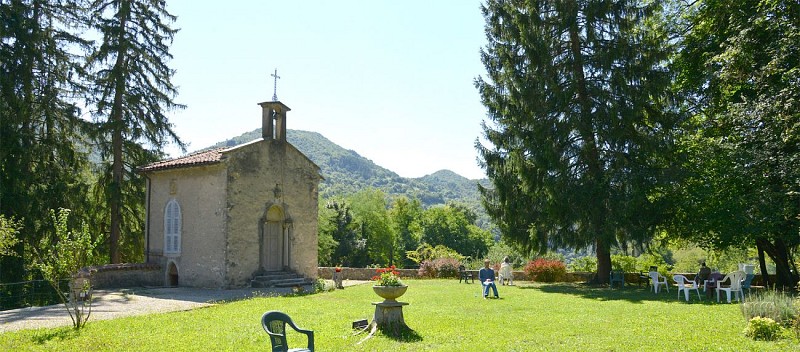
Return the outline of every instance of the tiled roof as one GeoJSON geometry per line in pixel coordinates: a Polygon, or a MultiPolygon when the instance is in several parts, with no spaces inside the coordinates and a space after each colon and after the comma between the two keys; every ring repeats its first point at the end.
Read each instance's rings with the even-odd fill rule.
{"type": "Polygon", "coordinates": [[[223,159],[223,155],[222,151],[227,148],[218,148],[212,150],[204,151],[173,159],[155,162],[140,168],[139,172],[146,172],[169,169],[218,163],[223,159]]]}

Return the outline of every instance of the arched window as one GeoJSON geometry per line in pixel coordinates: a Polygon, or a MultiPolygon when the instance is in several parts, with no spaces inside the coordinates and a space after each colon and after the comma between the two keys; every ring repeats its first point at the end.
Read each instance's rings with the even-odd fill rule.
{"type": "Polygon", "coordinates": [[[180,206],[175,199],[169,201],[165,209],[164,226],[164,253],[169,254],[176,254],[180,253],[181,245],[180,247],[181,239],[181,213],[180,206]]]}

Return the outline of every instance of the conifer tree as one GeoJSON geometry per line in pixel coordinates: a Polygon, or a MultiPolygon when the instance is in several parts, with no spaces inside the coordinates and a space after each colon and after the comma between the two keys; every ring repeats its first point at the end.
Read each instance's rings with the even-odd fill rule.
{"type": "Polygon", "coordinates": [[[165,114],[170,110],[184,108],[172,100],[177,92],[170,80],[174,72],[167,64],[172,57],[168,49],[176,32],[170,25],[176,18],[167,11],[164,0],[96,0],[91,4],[93,25],[102,36],[102,42],[88,59],[93,75],[91,87],[93,96],[91,101],[97,124],[97,140],[106,160],[111,159],[110,165],[104,170],[103,195],[107,203],[110,216],[110,231],[109,246],[111,263],[121,262],[120,243],[137,244],[141,237],[141,206],[144,201],[144,183],[141,177],[135,173],[136,168],[157,159],[166,145],[173,142],[184,149],[183,145],[165,114]],[[123,230],[128,237],[122,239],[123,230]]]}
{"type": "Polygon", "coordinates": [[[89,44],[75,34],[80,28],[81,9],[72,1],[13,0],[0,2],[0,215],[16,219],[24,230],[20,234],[18,243],[11,248],[15,255],[3,258],[0,283],[24,280],[25,247],[35,246],[49,229],[48,216],[49,209],[64,207],[74,208],[77,220],[86,214],[87,166],[85,152],[76,144],[81,140],[86,123],[79,117],[80,112],[75,103],[82,91],[80,80],[83,76],[80,66],[81,58],[75,55],[89,44]]]}
{"type": "Polygon", "coordinates": [[[607,282],[611,267],[610,249],[630,242],[641,243],[650,238],[659,222],[663,208],[659,191],[664,184],[674,116],[668,113],[670,76],[665,66],[669,51],[663,46],[667,41],[654,20],[660,9],[658,2],[586,0],[548,1],[523,1],[489,0],[482,6],[488,43],[481,53],[487,75],[476,79],[476,85],[489,115],[484,124],[484,134],[487,144],[476,143],[482,164],[493,186],[482,190],[484,205],[501,230],[505,240],[527,249],[543,252],[549,248],[595,248],[598,262],[596,281],[607,282]]]}

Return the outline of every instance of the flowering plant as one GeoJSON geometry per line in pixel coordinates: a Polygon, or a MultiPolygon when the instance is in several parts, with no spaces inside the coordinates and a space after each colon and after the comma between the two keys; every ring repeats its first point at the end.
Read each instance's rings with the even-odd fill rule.
{"type": "Polygon", "coordinates": [[[376,270],[377,275],[372,278],[375,282],[375,286],[403,286],[403,283],[400,281],[399,274],[396,270],[396,268],[393,264],[391,267],[385,268],[380,268],[376,270]]]}
{"type": "Polygon", "coordinates": [[[554,282],[561,281],[566,274],[566,267],[563,262],[556,260],[551,260],[540,258],[530,262],[523,268],[526,273],[532,280],[542,282],[554,282]]]}

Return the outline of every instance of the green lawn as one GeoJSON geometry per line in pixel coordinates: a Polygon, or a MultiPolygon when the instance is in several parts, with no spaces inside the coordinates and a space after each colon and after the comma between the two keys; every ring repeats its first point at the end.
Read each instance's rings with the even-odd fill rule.
{"type": "MultiPolygon", "coordinates": [[[[78,333],[69,328],[23,331],[0,334],[0,350],[117,351],[235,351],[268,350],[269,342],[260,325],[260,316],[267,310],[280,310],[289,314],[301,327],[314,330],[317,350],[324,351],[527,351],[546,350],[605,351],[673,351],[696,350],[779,351],[800,350],[797,341],[757,342],[744,337],[742,331],[746,324],[737,304],[719,304],[706,301],[686,303],[678,300],[675,292],[655,294],[639,288],[614,289],[585,287],[581,285],[559,284],[550,285],[521,283],[512,287],[500,287],[501,300],[484,300],[478,295],[480,284],[460,284],[455,280],[407,280],[408,292],[399,300],[411,303],[404,308],[405,321],[417,334],[397,339],[378,334],[360,345],[356,345],[364,335],[353,336],[350,327],[353,320],[371,318],[374,308],[370,303],[379,300],[368,284],[331,292],[305,296],[255,298],[197,310],[91,322],[78,333]]],[[[304,335],[294,334],[290,340],[291,347],[305,346],[304,335]]]]}

